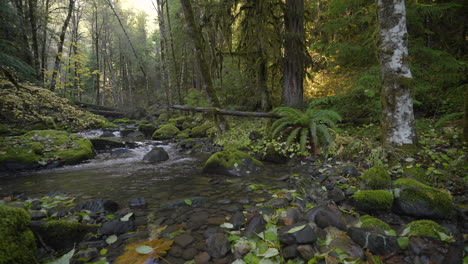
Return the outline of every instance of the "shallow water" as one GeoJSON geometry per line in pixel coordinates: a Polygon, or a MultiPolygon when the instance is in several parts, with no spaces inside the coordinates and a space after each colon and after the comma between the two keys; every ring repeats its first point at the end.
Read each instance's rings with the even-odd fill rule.
{"type": "MultiPolygon", "coordinates": [[[[209,175],[202,173],[201,168],[204,162],[204,158],[181,155],[172,144],[162,146],[168,153],[170,157],[168,161],[152,164],[142,162],[143,156],[159,143],[154,141],[137,142],[139,146],[134,149],[125,149],[121,155],[113,155],[109,152],[98,154],[93,160],[77,165],[45,170],[0,175],[0,194],[19,192],[30,198],[40,197],[56,192],[61,192],[75,197],[79,200],[102,199],[111,199],[121,204],[126,204],[132,199],[138,197],[144,197],[150,207],[157,208],[166,201],[197,196],[209,197],[213,201],[224,199],[237,200],[247,198],[253,194],[246,192],[244,183],[260,183],[273,185],[277,188],[287,188],[285,183],[273,180],[288,172],[288,168],[284,166],[273,165],[267,166],[262,172],[246,177],[240,178],[215,175],[209,175]]],[[[101,133],[92,131],[85,135],[92,137],[101,133]]]]}

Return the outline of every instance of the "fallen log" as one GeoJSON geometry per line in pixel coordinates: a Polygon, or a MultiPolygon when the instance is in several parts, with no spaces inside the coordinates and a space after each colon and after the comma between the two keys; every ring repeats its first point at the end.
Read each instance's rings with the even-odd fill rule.
{"type": "Polygon", "coordinates": [[[280,118],[285,117],[277,114],[265,112],[253,112],[239,111],[233,110],[219,109],[211,107],[194,107],[179,105],[172,105],[171,108],[174,109],[184,111],[199,112],[208,113],[212,113],[218,115],[223,115],[238,116],[247,117],[270,118],[280,118]]]}

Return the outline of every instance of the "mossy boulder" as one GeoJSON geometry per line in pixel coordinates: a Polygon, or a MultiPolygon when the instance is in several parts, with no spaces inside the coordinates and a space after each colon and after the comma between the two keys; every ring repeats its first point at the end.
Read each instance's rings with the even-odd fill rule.
{"type": "Polygon", "coordinates": [[[169,114],[167,113],[163,113],[158,116],[158,121],[165,121],[169,120],[169,114]]]}
{"type": "Polygon", "coordinates": [[[356,207],[360,209],[365,211],[382,210],[389,210],[392,208],[394,197],[391,191],[383,190],[361,190],[354,193],[352,197],[356,207]]]}
{"type": "Polygon", "coordinates": [[[279,164],[283,164],[287,163],[290,159],[290,158],[286,156],[282,153],[275,149],[276,148],[272,145],[268,145],[264,153],[260,154],[260,160],[273,163],[279,164]]]}
{"type": "Polygon", "coordinates": [[[203,172],[208,173],[219,174],[231,176],[243,176],[256,171],[263,167],[263,164],[259,161],[255,159],[248,154],[239,150],[231,149],[226,150],[214,153],[206,162],[203,169],[203,172]]]}
{"type": "Polygon", "coordinates": [[[178,139],[179,138],[183,138],[185,139],[189,138],[189,133],[188,133],[184,131],[183,131],[177,134],[178,139]]]}
{"type": "Polygon", "coordinates": [[[157,140],[170,139],[176,136],[180,131],[177,127],[172,124],[167,124],[163,125],[153,133],[152,138],[157,140]]]}
{"type": "Polygon", "coordinates": [[[397,212],[416,217],[442,219],[454,217],[454,204],[451,196],[449,192],[431,187],[415,180],[406,178],[401,178],[394,182],[392,186],[396,187],[395,192],[395,209],[397,212]]]}
{"type": "Polygon", "coordinates": [[[391,177],[390,175],[385,168],[381,167],[372,167],[365,172],[359,177],[364,189],[383,189],[388,188],[391,184],[391,177]]]}
{"type": "Polygon", "coordinates": [[[201,137],[205,137],[207,136],[207,132],[212,126],[213,125],[205,124],[204,125],[193,127],[191,130],[191,134],[190,132],[191,137],[197,138],[201,137]]]}
{"type": "Polygon", "coordinates": [[[419,221],[414,221],[407,224],[403,230],[400,236],[429,236],[437,239],[444,240],[450,237],[449,232],[439,224],[431,220],[417,220],[419,221]]]}
{"type": "Polygon", "coordinates": [[[182,127],[183,123],[187,120],[188,117],[186,116],[178,116],[180,117],[172,118],[169,119],[169,123],[171,123],[178,127],[182,127]]]}
{"type": "Polygon", "coordinates": [[[114,140],[103,138],[94,138],[90,140],[95,150],[104,150],[116,148],[121,148],[125,147],[125,144],[122,142],[114,140]]]}
{"type": "Polygon", "coordinates": [[[359,218],[360,223],[359,227],[365,230],[371,231],[382,235],[390,235],[395,236],[396,232],[385,222],[377,218],[373,217],[369,215],[364,215],[359,218]]]}
{"type": "Polygon", "coordinates": [[[125,125],[128,124],[136,124],[140,121],[134,120],[124,118],[122,119],[116,119],[112,122],[115,124],[125,125]]]}
{"type": "Polygon", "coordinates": [[[407,178],[411,178],[413,179],[421,182],[427,184],[431,183],[431,181],[429,177],[425,172],[425,170],[419,167],[413,167],[411,168],[405,168],[404,170],[404,174],[407,178]]]}
{"type": "Polygon", "coordinates": [[[138,130],[147,138],[150,138],[156,130],[158,128],[152,124],[141,124],[138,126],[138,130]]]}
{"type": "Polygon", "coordinates": [[[0,264],[14,264],[37,263],[36,256],[36,244],[34,235],[29,228],[30,222],[30,218],[27,212],[20,208],[15,208],[0,204],[0,264]]]}
{"type": "Polygon", "coordinates": [[[79,243],[84,237],[88,233],[93,233],[97,232],[98,227],[95,225],[88,225],[76,222],[69,222],[62,220],[54,220],[34,226],[34,230],[40,235],[46,245],[47,245],[58,251],[65,251],[69,250],[73,248],[75,244],[79,243]]]}
{"type": "Polygon", "coordinates": [[[67,165],[76,164],[82,161],[92,158],[95,154],[91,141],[80,136],[74,135],[63,131],[49,130],[39,130],[29,132],[23,135],[14,137],[7,137],[0,140],[0,170],[21,170],[38,168],[53,163],[60,165],[67,165]]]}

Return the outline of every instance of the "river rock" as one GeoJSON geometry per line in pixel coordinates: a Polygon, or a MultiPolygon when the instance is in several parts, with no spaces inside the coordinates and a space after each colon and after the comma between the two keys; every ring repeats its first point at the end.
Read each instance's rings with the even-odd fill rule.
{"type": "Polygon", "coordinates": [[[338,203],[346,199],[344,192],[339,188],[337,186],[330,191],[328,193],[328,199],[334,201],[332,202],[338,203]]]}
{"type": "Polygon", "coordinates": [[[351,239],[363,248],[367,248],[374,254],[382,255],[386,254],[400,250],[397,240],[396,236],[385,236],[366,231],[362,229],[354,227],[350,227],[347,232],[351,239]]]}
{"type": "Polygon", "coordinates": [[[183,207],[187,207],[189,206],[186,202],[185,200],[189,200],[192,202],[191,206],[194,207],[199,207],[205,204],[208,200],[208,198],[206,197],[191,197],[187,199],[179,199],[166,202],[163,206],[164,207],[168,209],[173,209],[183,207]]]}
{"type": "Polygon", "coordinates": [[[144,198],[142,197],[132,199],[129,203],[129,207],[131,208],[135,208],[142,209],[146,208],[147,204],[144,198]]]}
{"type": "Polygon", "coordinates": [[[177,236],[174,241],[175,244],[181,246],[179,247],[185,248],[192,243],[195,239],[190,235],[186,234],[182,234],[182,235],[177,236]]]}
{"type": "Polygon", "coordinates": [[[217,152],[210,157],[206,162],[203,168],[203,172],[213,174],[220,174],[230,176],[244,176],[256,171],[260,170],[263,166],[263,164],[246,153],[238,150],[226,150],[217,152]]]}
{"type": "Polygon", "coordinates": [[[292,225],[298,222],[302,216],[301,212],[296,208],[291,208],[293,207],[286,209],[286,216],[281,219],[285,225],[292,225]]]}
{"type": "Polygon", "coordinates": [[[95,248],[89,248],[84,250],[79,251],[76,255],[76,258],[85,259],[91,260],[92,259],[100,255],[97,249],[95,248]]]}
{"type": "Polygon", "coordinates": [[[298,254],[297,245],[290,245],[285,247],[281,250],[281,254],[284,259],[292,259],[298,256],[298,254]]]}
{"type": "Polygon", "coordinates": [[[211,259],[210,255],[206,252],[202,252],[200,253],[194,257],[195,263],[198,264],[208,264],[210,259],[211,259]]]}
{"type": "Polygon", "coordinates": [[[325,228],[331,226],[335,227],[341,230],[346,230],[346,225],[342,219],[342,215],[340,211],[336,206],[332,205],[320,205],[322,206],[317,206],[311,209],[305,213],[305,219],[309,222],[315,222],[319,228],[325,228]]]}
{"type": "Polygon", "coordinates": [[[230,244],[226,237],[227,236],[222,233],[215,233],[210,236],[206,241],[207,251],[212,258],[222,258],[226,256],[226,255],[230,250],[230,244]]]}
{"type": "Polygon", "coordinates": [[[39,220],[46,217],[47,216],[46,212],[38,210],[33,210],[29,212],[29,213],[31,220],[39,220]]]}
{"type": "Polygon", "coordinates": [[[143,134],[146,138],[150,138],[154,132],[157,128],[154,125],[150,124],[141,124],[138,126],[138,130],[143,133],[143,134]]]}
{"type": "Polygon", "coordinates": [[[179,246],[177,245],[173,245],[168,252],[169,254],[170,255],[174,257],[181,257],[183,253],[183,249],[179,246]]]}
{"type": "Polygon", "coordinates": [[[265,230],[265,222],[262,215],[254,215],[249,222],[245,230],[243,235],[247,237],[252,235],[260,233],[265,230]]]}
{"type": "Polygon", "coordinates": [[[126,145],[122,142],[114,140],[103,138],[93,138],[89,140],[92,142],[90,143],[92,143],[95,150],[106,150],[116,148],[124,148],[125,146],[126,145]]]}
{"type": "Polygon", "coordinates": [[[233,228],[235,229],[239,229],[243,226],[245,222],[245,218],[243,213],[241,212],[243,211],[238,211],[232,216],[231,221],[232,225],[233,223],[233,228]]]}
{"type": "Polygon", "coordinates": [[[148,153],[144,156],[143,161],[155,163],[156,162],[165,161],[169,159],[169,156],[165,150],[161,147],[155,147],[148,153]]]}
{"type": "Polygon", "coordinates": [[[314,249],[311,245],[299,245],[297,248],[298,251],[302,258],[307,261],[311,259],[315,256],[316,251],[314,249]]]}
{"type": "Polygon", "coordinates": [[[279,231],[279,238],[282,243],[290,245],[293,244],[306,244],[315,242],[317,239],[317,235],[314,229],[310,224],[303,222],[299,223],[292,225],[283,227],[279,231]],[[297,229],[300,228],[300,229],[292,232],[292,229],[297,229]]]}
{"type": "Polygon", "coordinates": [[[189,248],[185,250],[184,249],[182,256],[183,259],[189,261],[187,260],[192,260],[197,255],[198,251],[197,249],[193,248],[189,248]]]}
{"type": "Polygon", "coordinates": [[[119,209],[119,205],[115,202],[111,200],[107,200],[100,199],[96,200],[83,202],[77,205],[75,208],[76,211],[87,210],[91,211],[93,213],[97,213],[106,211],[111,212],[115,212],[119,209]]]}
{"type": "Polygon", "coordinates": [[[350,176],[355,177],[360,176],[361,172],[353,165],[352,164],[348,164],[342,168],[341,175],[344,176],[350,176]]]}
{"type": "Polygon", "coordinates": [[[99,234],[100,233],[104,235],[120,235],[129,232],[135,231],[135,225],[133,221],[111,221],[113,222],[108,222],[103,224],[99,230],[99,234]]]}
{"type": "Polygon", "coordinates": [[[100,135],[100,138],[114,137],[116,136],[112,133],[114,132],[106,131],[104,132],[100,135]]]}
{"type": "Polygon", "coordinates": [[[287,207],[289,204],[288,200],[284,198],[276,198],[278,199],[273,199],[268,201],[263,204],[266,206],[270,206],[277,209],[287,207]]]}

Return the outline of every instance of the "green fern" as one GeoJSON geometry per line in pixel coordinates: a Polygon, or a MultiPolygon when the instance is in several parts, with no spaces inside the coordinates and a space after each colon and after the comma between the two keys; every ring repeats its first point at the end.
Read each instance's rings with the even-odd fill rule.
{"type": "Polygon", "coordinates": [[[273,112],[283,116],[283,117],[275,121],[272,125],[270,136],[274,138],[278,137],[284,140],[285,138],[286,148],[288,148],[293,144],[299,144],[299,153],[305,153],[307,148],[307,143],[309,143],[313,152],[319,147],[324,147],[330,144],[334,140],[329,130],[336,127],[336,123],[341,120],[340,115],[333,111],[329,110],[320,110],[310,107],[304,112],[297,109],[286,107],[280,107],[273,110],[273,112]]]}

